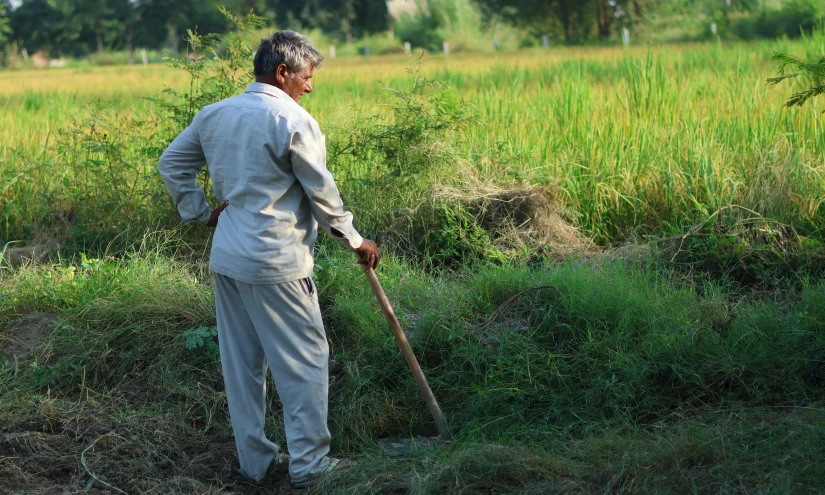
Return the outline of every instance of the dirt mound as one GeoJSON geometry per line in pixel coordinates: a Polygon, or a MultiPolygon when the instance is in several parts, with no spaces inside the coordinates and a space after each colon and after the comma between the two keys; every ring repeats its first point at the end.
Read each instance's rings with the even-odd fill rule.
{"type": "Polygon", "coordinates": [[[59,248],[61,242],[66,237],[56,237],[41,232],[37,232],[32,239],[24,244],[13,242],[4,246],[0,244],[0,266],[10,267],[14,268],[29,263],[35,263],[45,260],[49,253],[59,248]]]}
{"type": "Polygon", "coordinates": [[[19,247],[8,247],[2,255],[2,261],[4,265],[12,267],[17,267],[28,262],[36,262],[44,260],[46,255],[52,248],[44,244],[34,244],[34,245],[19,247]]]}
{"type": "Polygon", "coordinates": [[[451,188],[441,188],[435,192],[435,196],[459,205],[472,213],[482,228],[488,232],[495,246],[505,252],[516,252],[526,250],[541,250],[563,255],[578,252],[589,252],[597,250],[597,246],[576,228],[562,218],[557,200],[551,189],[541,186],[525,185],[509,188],[504,188],[488,184],[476,184],[463,191],[451,188]]]}
{"type": "Polygon", "coordinates": [[[46,313],[40,313],[36,312],[25,315],[10,325],[4,332],[0,333],[0,358],[6,357],[15,361],[21,360],[33,350],[36,341],[50,326],[55,319],[57,315],[46,313]]]}

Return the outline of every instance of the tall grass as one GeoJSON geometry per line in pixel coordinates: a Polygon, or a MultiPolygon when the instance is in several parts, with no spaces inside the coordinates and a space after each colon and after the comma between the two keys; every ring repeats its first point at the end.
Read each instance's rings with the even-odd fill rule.
{"type": "MultiPolygon", "coordinates": [[[[454,55],[425,61],[423,74],[448,83],[478,116],[478,122],[446,137],[447,144],[477,170],[482,180],[500,183],[523,181],[554,185],[576,225],[603,244],[652,235],[679,232],[705,219],[722,206],[734,204],[752,209],[765,217],[792,225],[802,233],[817,235],[823,219],[822,190],[823,119],[819,102],[801,111],[782,108],[785,93],[763,83],[776,69],[770,55],[777,50],[817,59],[825,50],[825,33],[802,40],[723,45],[713,44],[620,49],[562,49],[483,56],[454,55]]],[[[37,73],[17,72],[0,74],[3,127],[0,154],[3,239],[21,239],[55,213],[46,198],[59,187],[67,164],[54,147],[57,131],[96,97],[118,97],[114,109],[141,111],[140,95],[152,95],[165,85],[182,88],[183,76],[168,69],[108,68],[88,73],[53,70],[37,73]],[[14,179],[22,173],[28,180],[14,179]]],[[[364,59],[357,64],[332,58],[317,74],[316,92],[304,101],[333,139],[346,140],[352,116],[381,113],[392,97],[383,87],[408,88],[412,77],[404,71],[412,62],[401,56],[364,59]]],[[[331,165],[340,174],[364,178],[363,162],[345,159],[331,165]]],[[[438,177],[447,184],[461,181],[449,174],[438,177]]],[[[147,156],[147,174],[153,163],[147,156]]]]}

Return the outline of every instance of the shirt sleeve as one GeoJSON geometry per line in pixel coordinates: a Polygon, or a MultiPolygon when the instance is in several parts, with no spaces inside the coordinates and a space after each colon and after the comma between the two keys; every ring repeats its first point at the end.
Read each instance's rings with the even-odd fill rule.
{"type": "Polygon", "coordinates": [[[198,117],[196,116],[191,125],[177,136],[160,157],[158,168],[166,187],[177,207],[178,214],[183,222],[188,223],[199,222],[206,225],[211,215],[212,210],[197,179],[197,175],[204,166],[206,161],[198,133],[198,117]]]}
{"type": "Polygon", "coordinates": [[[345,210],[339,191],[332,175],[326,167],[326,154],[325,139],[316,125],[309,121],[305,121],[291,134],[289,155],[294,174],[302,186],[309,200],[313,216],[319,224],[329,235],[338,240],[350,250],[354,251],[360,247],[363,239],[353,226],[353,214],[345,210]]]}

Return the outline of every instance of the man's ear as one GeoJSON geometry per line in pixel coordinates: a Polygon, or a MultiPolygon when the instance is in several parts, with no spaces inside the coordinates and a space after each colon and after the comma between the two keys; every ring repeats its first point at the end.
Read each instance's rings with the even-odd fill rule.
{"type": "Polygon", "coordinates": [[[290,72],[286,64],[280,64],[276,69],[275,73],[278,81],[281,82],[287,79],[290,72]]]}

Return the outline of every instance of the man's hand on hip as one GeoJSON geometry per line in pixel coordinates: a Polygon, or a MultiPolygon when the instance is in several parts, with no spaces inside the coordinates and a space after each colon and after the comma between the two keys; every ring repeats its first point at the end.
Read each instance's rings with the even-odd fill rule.
{"type": "Polygon", "coordinates": [[[376,244],[372,241],[368,239],[363,239],[362,244],[355,252],[358,257],[358,263],[364,266],[364,270],[374,269],[378,266],[380,259],[380,253],[376,244]]]}
{"type": "Polygon", "coordinates": [[[217,225],[219,216],[222,211],[228,206],[229,202],[227,200],[217,208],[213,210],[208,221],[205,225],[208,227],[215,228],[217,225]]]}

